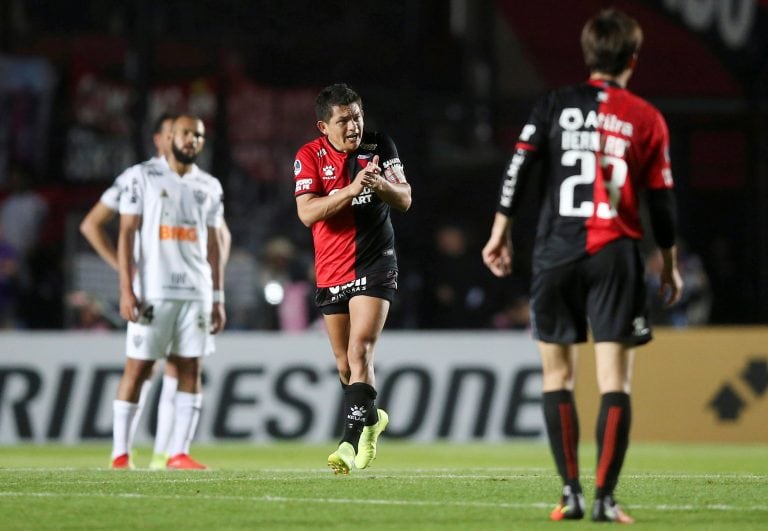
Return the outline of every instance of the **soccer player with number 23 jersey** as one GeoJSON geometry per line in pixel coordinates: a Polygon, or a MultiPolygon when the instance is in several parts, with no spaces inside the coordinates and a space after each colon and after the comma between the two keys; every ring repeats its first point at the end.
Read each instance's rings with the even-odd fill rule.
{"type": "Polygon", "coordinates": [[[586,512],[579,475],[578,452],[579,426],[573,395],[576,344],[586,342],[588,326],[594,340],[598,383],[601,399],[597,427],[598,454],[594,503],[591,520],[631,524],[634,520],[615,502],[614,491],[628,446],[631,418],[630,379],[635,347],[652,340],[647,316],[643,264],[638,247],[642,234],[639,203],[641,190],[645,191],[653,234],[664,258],[660,294],[669,305],[679,301],[682,285],[676,259],[674,199],[666,123],[657,109],[626,89],[642,40],[642,30],[635,20],[615,9],[600,11],[582,28],[581,43],[590,76],[587,82],[550,91],[533,107],[503,178],[491,235],[481,253],[486,266],[499,278],[512,272],[511,226],[525,187],[533,185],[543,192],[534,252],[531,297],[532,331],[542,358],[544,415],[551,448],[563,485],[560,501],[549,516],[554,521],[582,519],[586,512]],[[540,173],[531,170],[536,161],[543,165],[540,173]]]}

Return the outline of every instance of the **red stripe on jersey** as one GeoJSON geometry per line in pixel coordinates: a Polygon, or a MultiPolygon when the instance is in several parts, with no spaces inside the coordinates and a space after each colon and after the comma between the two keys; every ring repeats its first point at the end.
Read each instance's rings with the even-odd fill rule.
{"type": "MultiPolygon", "coordinates": [[[[355,279],[356,241],[356,228],[354,214],[351,208],[345,208],[331,218],[313,223],[312,230],[315,252],[315,267],[318,287],[326,287],[338,285],[355,279]]],[[[330,145],[325,137],[320,137],[304,145],[297,154],[298,164],[294,164],[294,177],[297,184],[295,194],[312,193],[321,196],[327,196],[348,185],[350,181],[346,162],[347,155],[336,150],[330,145]]]]}
{"type": "Polygon", "coordinates": [[[672,188],[672,183],[668,157],[668,134],[661,114],[648,103],[624,89],[613,86],[599,86],[606,95],[598,107],[598,114],[606,118],[597,130],[600,134],[600,149],[596,154],[596,172],[593,193],[594,212],[586,222],[586,249],[589,254],[594,254],[609,242],[622,237],[642,239],[642,228],[637,195],[640,188],[672,188]],[[623,128],[619,122],[630,125],[623,128]]]}

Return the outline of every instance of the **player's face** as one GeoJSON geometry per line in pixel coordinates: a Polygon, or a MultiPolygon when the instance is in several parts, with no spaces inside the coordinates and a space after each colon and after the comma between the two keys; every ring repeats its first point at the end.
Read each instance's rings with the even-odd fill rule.
{"type": "Polygon", "coordinates": [[[363,112],[359,104],[354,103],[348,106],[332,106],[332,117],[327,121],[319,121],[317,125],[321,132],[326,135],[331,145],[340,151],[347,153],[355,151],[359,146],[361,142],[364,127],[363,112]]]}
{"type": "Polygon", "coordinates": [[[173,140],[172,136],[173,120],[171,119],[165,119],[161,125],[161,130],[153,136],[155,147],[156,147],[158,156],[169,157],[173,140]]]}
{"type": "Polygon", "coordinates": [[[205,143],[204,126],[201,120],[185,116],[181,116],[174,122],[172,140],[172,151],[175,159],[184,164],[192,164],[201,151],[205,143]]]}

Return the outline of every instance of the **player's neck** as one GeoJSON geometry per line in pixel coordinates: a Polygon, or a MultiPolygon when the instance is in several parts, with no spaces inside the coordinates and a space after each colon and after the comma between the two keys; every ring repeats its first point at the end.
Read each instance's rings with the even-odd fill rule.
{"type": "Polygon", "coordinates": [[[589,81],[606,81],[614,83],[618,85],[623,88],[626,88],[627,85],[632,73],[632,69],[626,69],[618,75],[614,75],[602,72],[595,71],[590,74],[589,81]]]}
{"type": "Polygon", "coordinates": [[[179,161],[173,157],[168,161],[169,165],[173,171],[182,177],[188,173],[192,170],[193,164],[186,164],[179,161]]]}

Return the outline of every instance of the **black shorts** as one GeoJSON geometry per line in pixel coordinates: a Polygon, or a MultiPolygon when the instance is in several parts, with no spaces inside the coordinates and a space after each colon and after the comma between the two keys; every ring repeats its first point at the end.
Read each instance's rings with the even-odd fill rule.
{"type": "Polygon", "coordinates": [[[340,286],[317,288],[315,300],[317,306],[324,315],[349,313],[349,301],[352,297],[360,295],[382,298],[392,303],[397,289],[397,282],[398,274],[397,269],[370,273],[340,286]]]}
{"type": "Polygon", "coordinates": [[[531,312],[533,337],[545,342],[563,344],[587,342],[587,327],[591,328],[594,342],[617,342],[630,345],[639,345],[649,342],[652,338],[648,314],[643,262],[636,241],[624,238],[611,242],[595,254],[566,265],[534,274],[531,290],[531,312]]]}

